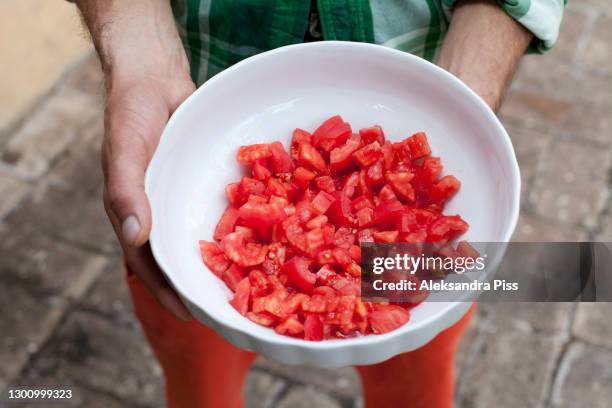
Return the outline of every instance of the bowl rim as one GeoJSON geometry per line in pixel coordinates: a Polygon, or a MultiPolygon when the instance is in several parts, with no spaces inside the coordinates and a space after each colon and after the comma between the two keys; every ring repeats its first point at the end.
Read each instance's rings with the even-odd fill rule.
{"type": "MultiPolygon", "coordinates": [[[[229,76],[254,64],[284,54],[299,52],[303,49],[315,49],[328,50],[352,48],[355,52],[382,53],[393,58],[401,58],[427,71],[443,80],[450,81],[462,95],[478,105],[495,127],[504,151],[509,158],[513,192],[511,199],[513,203],[509,216],[509,220],[501,242],[509,242],[518,222],[520,207],[521,181],[520,172],[513,145],[507,132],[488,104],[461,80],[446,70],[420,57],[403,51],[369,43],[341,41],[320,41],[287,45],[251,56],[227,68],[205,82],[183,101],[173,113],[166,124],[159,140],[160,145],[165,135],[172,132],[183,111],[187,109],[205,90],[229,76]]],[[[203,313],[216,330],[220,328],[237,331],[248,338],[251,345],[255,342],[263,342],[277,346],[288,346],[312,350],[327,350],[350,346],[364,346],[406,335],[406,329],[399,328],[387,333],[375,335],[341,339],[328,339],[317,342],[294,338],[277,334],[268,338],[262,338],[241,327],[228,324],[218,317],[209,313],[190,297],[182,284],[173,277],[157,242],[157,230],[153,219],[149,242],[153,256],[168,282],[190,309],[196,308],[197,314],[203,313]]],[[[413,331],[430,324],[463,302],[447,302],[439,312],[420,321],[411,323],[408,330],[413,331]]],[[[154,153],[145,173],[144,190],[148,197],[151,186],[151,174],[158,156],[154,153]]],[[[449,328],[453,322],[440,329],[449,328]]]]}

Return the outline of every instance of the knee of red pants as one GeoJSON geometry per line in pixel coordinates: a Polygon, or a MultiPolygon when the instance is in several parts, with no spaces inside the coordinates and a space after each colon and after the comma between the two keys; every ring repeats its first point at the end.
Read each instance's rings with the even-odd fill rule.
{"type": "Polygon", "coordinates": [[[467,328],[475,309],[474,304],[463,318],[455,324],[438,335],[428,343],[419,349],[396,356],[384,362],[374,365],[357,367],[363,383],[364,397],[367,407],[410,406],[414,408],[449,408],[453,406],[454,394],[454,374],[455,356],[458,344],[467,328]]]}
{"type": "Polygon", "coordinates": [[[163,308],[134,274],[126,272],[135,313],[141,323],[146,336],[163,369],[166,380],[166,390],[169,407],[237,407],[242,405],[242,387],[249,369],[256,355],[250,352],[239,349],[230,344],[208,327],[195,320],[184,322],[178,320],[163,308]]]}

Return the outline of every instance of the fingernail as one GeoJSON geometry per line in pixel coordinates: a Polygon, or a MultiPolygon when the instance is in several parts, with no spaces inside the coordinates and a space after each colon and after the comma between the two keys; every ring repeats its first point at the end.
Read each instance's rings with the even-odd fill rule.
{"type": "Polygon", "coordinates": [[[136,242],[141,229],[141,226],[136,216],[130,214],[125,220],[122,225],[122,233],[124,241],[129,245],[134,245],[136,242]]]}

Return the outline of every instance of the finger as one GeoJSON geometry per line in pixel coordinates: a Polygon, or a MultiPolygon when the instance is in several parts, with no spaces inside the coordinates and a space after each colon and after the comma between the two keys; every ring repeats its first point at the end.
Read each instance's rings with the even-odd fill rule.
{"type": "Polygon", "coordinates": [[[138,248],[129,248],[125,251],[126,261],[130,269],[134,272],[162,306],[179,320],[186,321],[192,319],[192,315],[183,303],[180,298],[166,280],[162,272],[157,265],[152,255],[149,244],[138,248]]]}
{"type": "Polygon", "coordinates": [[[121,99],[109,100],[107,110],[105,139],[102,150],[106,184],[105,195],[111,211],[118,220],[120,227],[118,232],[123,243],[137,248],[147,242],[151,227],[151,213],[149,203],[144,190],[144,177],[146,169],[169,115],[168,109],[163,100],[155,95],[142,92],[121,99]]]}

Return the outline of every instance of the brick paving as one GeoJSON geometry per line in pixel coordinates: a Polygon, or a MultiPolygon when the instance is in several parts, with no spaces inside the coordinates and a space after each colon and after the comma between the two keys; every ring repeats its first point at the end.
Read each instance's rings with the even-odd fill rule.
{"type": "MultiPolygon", "coordinates": [[[[102,176],[98,164],[98,151],[103,128],[100,72],[92,55],[69,67],[50,92],[39,96],[28,114],[4,119],[19,126],[4,128],[0,135],[0,333],[0,394],[10,385],[70,385],[75,395],[69,406],[116,407],[164,407],[162,374],[133,315],[120,269],[119,253],[100,201],[102,176]]],[[[521,217],[514,239],[518,241],[564,241],[594,239],[610,241],[612,237],[611,159],[612,147],[612,98],[607,90],[612,79],[611,13],[605,0],[570,2],[559,46],[546,57],[528,56],[522,64],[500,115],[515,144],[524,183],[521,217]]],[[[460,349],[457,361],[457,407],[607,407],[612,397],[612,304],[482,304],[460,349]]],[[[250,373],[244,391],[248,407],[363,407],[359,379],[352,368],[334,370],[296,369],[259,359],[250,373]]]]}

